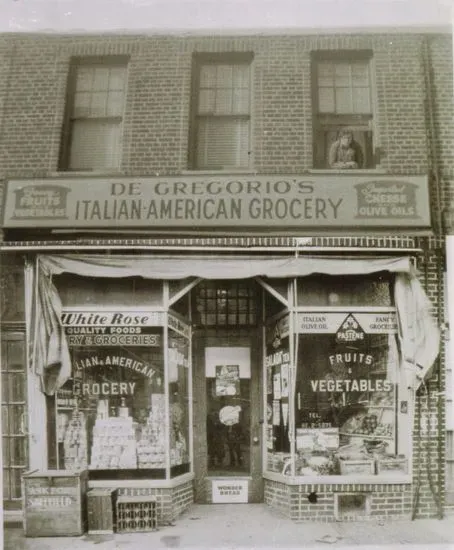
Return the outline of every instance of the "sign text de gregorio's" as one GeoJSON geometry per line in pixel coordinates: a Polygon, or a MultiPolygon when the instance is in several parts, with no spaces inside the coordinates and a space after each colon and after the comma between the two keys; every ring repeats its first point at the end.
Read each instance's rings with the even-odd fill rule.
{"type": "Polygon", "coordinates": [[[245,227],[272,227],[351,226],[430,226],[427,176],[372,176],[350,173],[345,175],[273,176],[196,176],[133,178],[85,178],[30,180],[10,180],[8,184],[3,227],[105,227],[113,224],[124,227],[154,226],[159,227],[227,227],[233,224],[245,227]]]}

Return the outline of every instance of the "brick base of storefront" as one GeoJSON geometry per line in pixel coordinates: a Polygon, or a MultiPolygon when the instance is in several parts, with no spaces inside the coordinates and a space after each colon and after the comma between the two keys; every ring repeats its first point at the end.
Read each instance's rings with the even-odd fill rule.
{"type": "Polygon", "coordinates": [[[410,519],[412,508],[412,489],[411,484],[310,484],[296,485],[278,481],[265,479],[265,503],[292,520],[329,522],[334,521],[347,521],[391,519],[410,519]],[[354,506],[349,508],[350,502],[354,502],[354,506]],[[347,504],[343,509],[342,502],[347,504]]]}
{"type": "Polygon", "coordinates": [[[158,525],[163,525],[171,523],[176,519],[187,509],[191,506],[194,501],[193,481],[191,480],[172,487],[158,487],[134,488],[118,487],[118,495],[137,496],[139,497],[148,496],[156,498],[157,512],[157,519],[158,525]]]}

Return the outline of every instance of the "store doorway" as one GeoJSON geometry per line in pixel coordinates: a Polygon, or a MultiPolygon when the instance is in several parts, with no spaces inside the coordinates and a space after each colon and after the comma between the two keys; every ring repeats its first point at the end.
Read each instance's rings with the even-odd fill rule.
{"type": "Polygon", "coordinates": [[[196,305],[193,329],[193,396],[195,500],[199,503],[214,503],[263,502],[261,415],[263,405],[261,393],[262,341],[262,330],[259,319],[261,289],[254,281],[206,281],[194,290],[193,299],[196,305]]]}

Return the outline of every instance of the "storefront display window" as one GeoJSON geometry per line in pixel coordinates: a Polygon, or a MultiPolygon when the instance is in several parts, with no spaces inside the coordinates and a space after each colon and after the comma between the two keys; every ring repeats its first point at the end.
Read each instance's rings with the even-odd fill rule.
{"type": "Polygon", "coordinates": [[[266,443],[268,462],[268,466],[270,470],[280,471],[290,456],[290,440],[289,436],[290,426],[290,378],[291,372],[290,367],[291,363],[290,356],[290,338],[288,328],[289,315],[286,315],[278,321],[268,325],[265,363],[266,389],[266,443]]]}
{"type": "Polygon", "coordinates": [[[408,428],[408,398],[406,387],[402,385],[397,337],[397,317],[392,298],[392,278],[379,274],[371,277],[350,276],[346,277],[321,276],[299,279],[296,288],[297,307],[290,313],[268,322],[264,371],[266,391],[266,446],[268,471],[286,475],[307,476],[346,475],[374,475],[389,472],[405,474],[408,470],[408,444],[403,432],[408,428]],[[399,430],[400,424],[406,428],[399,430]]]}
{"type": "Polygon", "coordinates": [[[171,477],[189,472],[190,466],[189,450],[190,440],[189,377],[189,328],[180,322],[180,326],[187,335],[183,335],[169,328],[168,347],[169,400],[170,454],[171,477]]]}
{"type": "MultiPolygon", "coordinates": [[[[352,467],[360,474],[375,474],[375,460],[396,457],[396,380],[398,360],[396,343],[394,334],[368,334],[364,332],[354,313],[341,314],[346,318],[340,323],[337,332],[322,334],[299,334],[295,404],[296,448],[297,455],[296,466],[296,475],[335,475],[351,473],[352,467]]],[[[319,315],[329,322],[332,314],[319,315]]],[[[387,322],[394,316],[387,314],[387,322]]]]}
{"type": "Polygon", "coordinates": [[[166,455],[163,327],[152,326],[120,326],[107,324],[103,326],[66,326],[73,368],[72,376],[59,391],[56,397],[57,419],[58,463],[60,468],[73,470],[88,468],[96,478],[110,477],[113,470],[147,470],[152,477],[165,477],[166,455]]]}

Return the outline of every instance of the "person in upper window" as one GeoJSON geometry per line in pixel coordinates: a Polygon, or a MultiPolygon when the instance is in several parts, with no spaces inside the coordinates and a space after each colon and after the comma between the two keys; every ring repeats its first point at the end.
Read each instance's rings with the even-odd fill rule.
{"type": "Polygon", "coordinates": [[[363,153],[360,144],[354,140],[353,133],[350,129],[344,129],[339,132],[338,138],[331,146],[329,152],[329,168],[348,169],[353,169],[362,168],[364,160],[363,153]]]}

